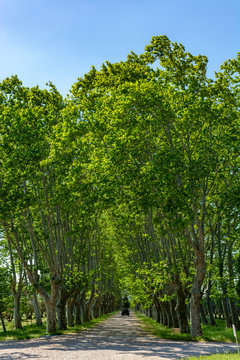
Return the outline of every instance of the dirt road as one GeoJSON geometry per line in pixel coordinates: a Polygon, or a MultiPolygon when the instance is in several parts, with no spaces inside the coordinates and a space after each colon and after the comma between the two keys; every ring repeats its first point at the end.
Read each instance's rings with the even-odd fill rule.
{"type": "Polygon", "coordinates": [[[172,360],[182,358],[220,352],[231,351],[235,349],[235,344],[179,342],[158,339],[142,331],[138,321],[132,312],[130,317],[126,316],[122,317],[118,314],[99,324],[95,328],[86,330],[78,334],[70,335],[52,336],[42,337],[38,339],[19,341],[0,342],[0,360],[24,360],[28,359],[39,360],[124,360],[134,360],[147,359],[172,360]]]}

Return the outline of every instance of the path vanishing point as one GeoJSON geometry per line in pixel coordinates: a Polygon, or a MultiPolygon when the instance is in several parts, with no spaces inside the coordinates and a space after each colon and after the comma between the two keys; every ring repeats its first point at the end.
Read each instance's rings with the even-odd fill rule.
{"type": "Polygon", "coordinates": [[[78,334],[54,336],[48,336],[30,340],[12,341],[0,342],[0,360],[7,360],[84,360],[129,360],[152,359],[173,360],[192,356],[207,355],[213,353],[219,353],[237,350],[235,344],[198,342],[181,342],[159,339],[143,331],[135,315],[131,312],[130,317],[127,316],[121,317],[120,312],[99,324],[94,328],[85,330],[78,334]]]}

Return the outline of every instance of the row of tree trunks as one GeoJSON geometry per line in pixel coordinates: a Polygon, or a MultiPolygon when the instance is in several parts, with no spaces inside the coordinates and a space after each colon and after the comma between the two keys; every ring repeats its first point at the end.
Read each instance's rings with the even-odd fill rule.
{"type": "Polygon", "coordinates": [[[88,300],[85,299],[86,291],[85,289],[78,293],[76,291],[72,296],[63,289],[60,289],[59,296],[57,304],[58,326],[59,329],[65,329],[69,326],[74,326],[74,323],[79,326],[83,322],[89,321],[93,318],[95,313],[100,313],[99,309],[100,305],[95,299],[94,303],[95,289],[93,285],[92,289],[91,294],[88,300]],[[96,310],[94,309],[97,304],[98,309],[96,310]],[[66,308],[67,310],[67,316],[66,313],[66,308]]]}
{"type": "MultiPolygon", "coordinates": [[[[115,310],[115,302],[114,297],[108,296],[102,297],[96,295],[93,281],[90,297],[86,300],[86,289],[79,292],[75,292],[72,294],[68,293],[65,289],[60,287],[59,278],[58,280],[57,276],[52,278],[51,283],[51,291],[50,295],[43,291],[40,286],[35,286],[38,292],[41,296],[45,304],[47,317],[47,330],[50,334],[56,332],[56,329],[62,330],[67,329],[67,326],[72,327],[100,316],[103,313],[107,313],[115,310]]],[[[20,312],[20,303],[22,292],[22,278],[20,284],[19,282],[17,289],[14,281],[12,285],[12,293],[14,301],[14,321],[16,329],[22,329],[22,322],[20,312]]],[[[26,289],[25,294],[31,302],[35,313],[36,323],[38,325],[43,325],[35,288],[34,287],[31,295],[26,289]]],[[[4,331],[6,330],[3,317],[1,317],[2,326],[4,331]]]]}
{"type": "Polygon", "coordinates": [[[170,328],[178,328],[181,333],[189,333],[188,317],[188,313],[187,308],[185,302],[185,297],[183,292],[180,287],[178,290],[178,302],[174,298],[170,301],[161,301],[157,294],[154,294],[153,299],[155,309],[155,313],[154,317],[152,307],[151,307],[144,312],[149,317],[154,318],[158,322],[170,328]]]}
{"type": "Polygon", "coordinates": [[[62,290],[59,291],[59,295],[56,307],[57,311],[58,329],[66,329],[67,326],[72,327],[75,325],[79,325],[83,322],[89,321],[93,318],[98,318],[101,314],[108,313],[115,310],[115,305],[114,298],[107,297],[103,298],[103,300],[101,296],[96,296],[94,287],[92,287],[91,293],[88,299],[86,299],[86,291],[85,289],[77,293],[72,294],[68,294],[62,290]]]}

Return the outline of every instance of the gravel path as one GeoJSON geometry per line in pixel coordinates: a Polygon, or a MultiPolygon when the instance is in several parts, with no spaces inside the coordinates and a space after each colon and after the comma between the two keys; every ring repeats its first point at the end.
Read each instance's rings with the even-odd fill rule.
{"type": "Polygon", "coordinates": [[[0,360],[24,360],[28,359],[41,360],[103,360],[129,360],[152,359],[172,360],[192,356],[205,355],[219,352],[232,351],[236,348],[234,344],[211,343],[203,342],[199,343],[189,342],[181,342],[162,340],[145,333],[139,326],[139,322],[132,312],[130,317],[126,316],[122,317],[118,314],[99,324],[95,328],[85,330],[79,334],[55,336],[48,336],[30,340],[0,342],[0,360]]]}

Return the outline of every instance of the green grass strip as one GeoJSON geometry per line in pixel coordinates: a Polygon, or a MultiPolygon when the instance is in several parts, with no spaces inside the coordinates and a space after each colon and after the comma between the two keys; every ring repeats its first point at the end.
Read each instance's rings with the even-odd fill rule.
{"type": "Polygon", "coordinates": [[[189,357],[186,359],[184,360],[239,360],[240,358],[238,354],[239,353],[228,353],[226,354],[218,354],[206,356],[193,357],[189,357]]]}
{"type": "Polygon", "coordinates": [[[95,327],[97,324],[107,319],[111,316],[117,312],[112,312],[114,313],[104,314],[97,318],[90,321],[74,327],[70,327],[66,330],[57,330],[55,334],[49,335],[46,331],[46,323],[44,322],[42,326],[38,326],[34,324],[24,325],[22,330],[13,329],[13,323],[7,324],[7,333],[0,332],[0,341],[15,340],[20,340],[36,338],[43,336],[59,335],[77,333],[82,331],[82,330],[95,327]]]}
{"type": "MultiPolygon", "coordinates": [[[[229,342],[236,342],[234,337],[232,328],[226,329],[225,325],[225,321],[216,319],[217,326],[202,325],[203,336],[199,337],[193,337],[189,334],[183,334],[175,333],[174,330],[156,322],[155,320],[151,319],[139,312],[135,312],[136,315],[141,322],[143,329],[148,332],[158,337],[163,339],[189,341],[206,341],[229,342]]],[[[238,331],[238,337],[240,340],[240,331],[238,331]]]]}

